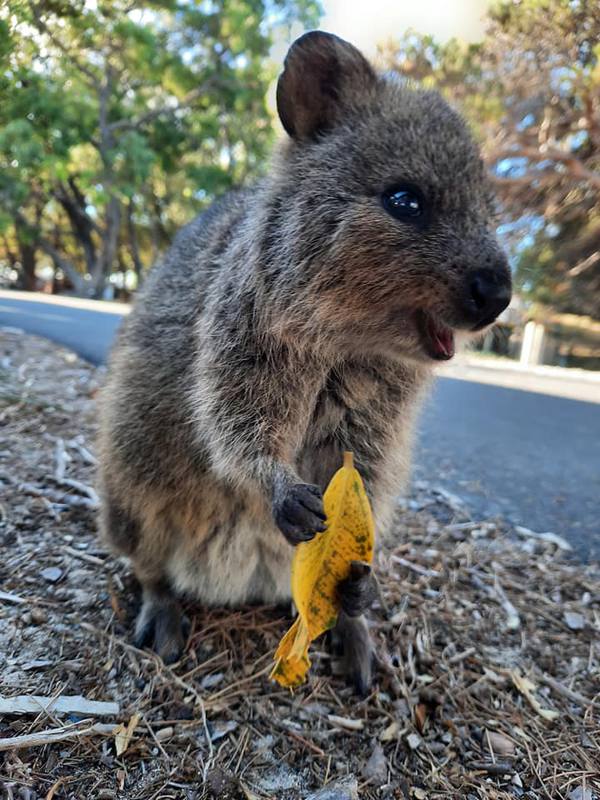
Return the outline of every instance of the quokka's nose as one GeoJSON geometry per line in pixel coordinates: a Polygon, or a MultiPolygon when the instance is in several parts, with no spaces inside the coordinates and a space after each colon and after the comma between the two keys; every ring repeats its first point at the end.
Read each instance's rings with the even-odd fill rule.
{"type": "Polygon", "coordinates": [[[481,269],[470,274],[467,288],[468,299],[466,304],[470,320],[472,320],[474,329],[482,328],[492,323],[503,310],[509,305],[512,293],[509,274],[506,268],[499,270],[481,269]]]}

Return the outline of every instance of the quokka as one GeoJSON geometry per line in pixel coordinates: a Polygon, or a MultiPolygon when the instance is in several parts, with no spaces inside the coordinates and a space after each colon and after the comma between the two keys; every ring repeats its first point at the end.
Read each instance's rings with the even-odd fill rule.
{"type": "MultiPolygon", "coordinates": [[[[128,557],[144,591],[135,633],[137,645],[150,644],[165,661],[177,660],[185,643],[178,597],[187,596],[206,604],[272,603],[288,599],[290,565],[294,546],[324,530],[322,491],[341,462],[343,451],[352,450],[371,501],[379,534],[388,529],[397,495],[407,475],[415,415],[437,362],[453,357],[456,342],[488,327],[511,300],[511,274],[491,226],[493,198],[479,153],[461,117],[435,92],[411,88],[393,76],[378,74],[357,49],[334,35],[311,31],[292,44],[277,86],[278,113],[287,135],[276,150],[267,177],[249,189],[229,193],[179,233],[167,255],[151,272],[116,341],[101,405],[102,534],[116,551],[128,557]]],[[[371,683],[371,643],[363,614],[373,598],[373,577],[368,574],[339,588],[343,610],[337,627],[347,656],[348,676],[363,693],[371,683]]]]}

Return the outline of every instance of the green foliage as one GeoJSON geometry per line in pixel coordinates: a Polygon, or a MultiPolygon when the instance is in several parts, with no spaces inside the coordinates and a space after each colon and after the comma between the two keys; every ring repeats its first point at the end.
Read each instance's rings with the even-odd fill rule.
{"type": "Polygon", "coordinates": [[[147,138],[136,131],[129,131],[119,138],[118,146],[111,151],[109,156],[119,189],[122,194],[130,198],[134,196],[136,190],[141,190],[149,177],[156,155],[147,138]]]}
{"type": "Polygon", "coordinates": [[[185,222],[223,190],[246,181],[261,171],[273,136],[272,119],[264,98],[275,73],[268,56],[275,34],[295,21],[310,27],[318,21],[320,6],[310,0],[208,0],[192,4],[187,0],[153,0],[140,6],[125,0],[10,0],[0,11],[0,228],[0,259],[18,263],[21,244],[34,242],[39,262],[50,260],[68,274],[74,288],[100,294],[110,271],[131,263],[131,252],[135,250],[137,271],[149,266],[177,226],[185,222]]]}

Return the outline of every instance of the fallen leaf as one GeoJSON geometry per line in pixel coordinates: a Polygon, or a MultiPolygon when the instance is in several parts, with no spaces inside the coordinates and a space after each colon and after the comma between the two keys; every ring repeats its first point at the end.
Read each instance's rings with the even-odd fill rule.
{"type": "Polygon", "coordinates": [[[125,612],[120,605],[118,596],[113,587],[111,582],[109,585],[110,599],[111,607],[115,615],[119,621],[123,622],[126,618],[125,612]]]}
{"type": "Polygon", "coordinates": [[[155,733],[155,739],[160,742],[165,741],[169,739],[173,736],[174,732],[174,728],[170,726],[162,728],[155,733]]]}
{"type": "Polygon", "coordinates": [[[533,694],[537,686],[530,680],[520,674],[517,670],[513,670],[510,674],[514,685],[521,694],[525,697],[532,707],[540,716],[548,721],[552,721],[556,719],[560,716],[559,712],[543,708],[533,694]]]}
{"type": "Polygon", "coordinates": [[[420,703],[415,706],[415,720],[416,726],[419,732],[423,733],[427,717],[427,708],[425,704],[420,703]]]}
{"type": "Polygon", "coordinates": [[[125,753],[128,748],[134,732],[140,720],[140,714],[134,714],[130,719],[126,727],[123,723],[118,726],[115,731],[115,745],[116,755],[120,756],[125,753]]]}
{"type": "Polygon", "coordinates": [[[385,742],[391,741],[397,739],[399,735],[400,731],[400,727],[398,722],[393,722],[385,728],[381,733],[379,737],[380,741],[385,742]]]}

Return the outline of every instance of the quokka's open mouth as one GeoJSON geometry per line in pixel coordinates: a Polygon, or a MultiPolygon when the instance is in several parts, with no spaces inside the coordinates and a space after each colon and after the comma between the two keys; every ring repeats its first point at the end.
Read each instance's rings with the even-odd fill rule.
{"type": "Polygon", "coordinates": [[[446,325],[440,320],[427,312],[421,311],[418,316],[418,325],[425,349],[428,355],[435,360],[449,360],[455,355],[455,340],[454,333],[451,328],[446,325]]]}

